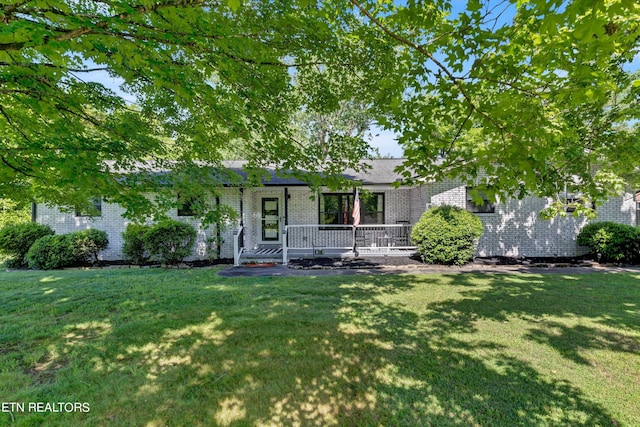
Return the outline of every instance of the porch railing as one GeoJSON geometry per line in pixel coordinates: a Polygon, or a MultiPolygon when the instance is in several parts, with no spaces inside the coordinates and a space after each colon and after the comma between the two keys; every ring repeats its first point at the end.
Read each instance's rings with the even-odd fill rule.
{"type": "Polygon", "coordinates": [[[240,258],[244,250],[244,227],[240,226],[237,230],[234,231],[233,241],[234,245],[234,265],[237,266],[240,264],[240,258]]]}
{"type": "Polygon", "coordinates": [[[368,249],[381,248],[409,249],[414,248],[411,241],[411,234],[412,226],[408,224],[395,224],[361,225],[355,227],[351,225],[314,225],[288,225],[283,228],[283,264],[287,264],[289,250],[310,251],[315,255],[318,251],[329,250],[352,250],[355,242],[356,248],[368,249]]]}

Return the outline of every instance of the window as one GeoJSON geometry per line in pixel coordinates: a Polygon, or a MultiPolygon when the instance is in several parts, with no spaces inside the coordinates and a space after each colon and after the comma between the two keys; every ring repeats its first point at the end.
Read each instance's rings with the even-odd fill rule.
{"type": "Polygon", "coordinates": [[[101,205],[101,197],[91,199],[90,205],[86,208],[76,208],[75,213],[75,217],[98,217],[102,216],[101,205]]]}
{"type": "Polygon", "coordinates": [[[469,212],[476,213],[495,213],[495,205],[489,201],[486,195],[480,191],[475,190],[477,194],[474,199],[472,195],[474,192],[471,187],[466,187],[466,208],[469,212]],[[482,203],[481,201],[477,199],[482,199],[482,203]]]}
{"type": "Polygon", "coordinates": [[[576,206],[580,204],[584,204],[584,200],[580,198],[566,198],[565,211],[569,213],[575,212],[576,208],[576,206]]]}
{"type": "Polygon", "coordinates": [[[361,216],[363,224],[384,224],[384,193],[360,193],[361,207],[361,216]]]}
{"type": "Polygon", "coordinates": [[[322,194],[320,198],[319,210],[319,224],[352,224],[353,220],[351,216],[351,213],[353,209],[353,201],[354,195],[350,193],[340,194],[331,193],[329,194],[322,194]]]}
{"type": "Polygon", "coordinates": [[[179,217],[185,217],[196,216],[198,209],[203,203],[203,198],[200,196],[184,196],[178,195],[178,206],[177,213],[179,217]]]}
{"type": "MultiPolygon", "coordinates": [[[[570,213],[575,212],[577,206],[582,205],[586,206],[587,204],[583,198],[581,197],[570,194],[567,194],[565,201],[565,212],[570,213]]],[[[595,203],[591,203],[590,207],[595,210],[595,203]]]]}
{"type": "MultiPolygon", "coordinates": [[[[320,195],[319,212],[319,224],[352,224],[353,220],[352,216],[354,197],[354,193],[325,193],[320,195]]],[[[374,193],[364,192],[360,194],[361,208],[361,224],[384,224],[384,193],[374,193]]]]}

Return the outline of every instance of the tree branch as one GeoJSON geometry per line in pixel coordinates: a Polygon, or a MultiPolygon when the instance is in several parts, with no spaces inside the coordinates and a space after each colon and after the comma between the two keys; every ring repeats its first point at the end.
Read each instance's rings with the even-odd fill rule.
{"type": "Polygon", "coordinates": [[[464,80],[457,77],[441,62],[437,59],[429,52],[423,46],[419,45],[386,27],[381,21],[376,18],[356,0],[349,0],[355,6],[369,19],[386,34],[393,39],[419,52],[433,62],[439,70],[446,75],[446,76],[459,91],[472,109],[502,131],[505,128],[493,118],[481,110],[478,107],[467,92],[462,83],[464,80]]]}
{"type": "MultiPolygon", "coordinates": [[[[101,20],[92,27],[86,26],[74,29],[58,29],[57,32],[62,33],[56,36],[44,36],[41,44],[45,45],[52,41],[65,41],[77,38],[87,34],[97,33],[97,30],[106,28],[115,20],[125,20],[137,14],[142,15],[157,11],[164,8],[186,6],[205,6],[208,2],[205,0],[183,0],[179,1],[168,1],[150,6],[139,6],[129,11],[123,12],[116,15],[102,17],[98,16],[94,17],[101,20]]],[[[22,42],[0,43],[0,51],[20,50],[26,46],[27,42],[22,42]]],[[[58,16],[71,17],[63,13],[58,10],[58,16]]]]}
{"type": "Polygon", "coordinates": [[[83,73],[87,73],[99,71],[106,71],[110,69],[107,67],[85,68],[70,68],[49,63],[15,63],[0,61],[0,66],[13,66],[29,68],[42,67],[64,70],[70,72],[83,73]]]}

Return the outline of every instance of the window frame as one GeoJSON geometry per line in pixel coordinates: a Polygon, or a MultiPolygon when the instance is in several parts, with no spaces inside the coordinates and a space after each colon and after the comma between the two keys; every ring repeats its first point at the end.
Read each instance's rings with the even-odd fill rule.
{"type": "MultiPolygon", "coordinates": [[[[318,205],[318,224],[321,225],[353,225],[353,219],[352,215],[355,196],[354,192],[345,193],[335,192],[320,193],[318,205]],[[327,196],[332,197],[338,197],[337,204],[336,219],[340,220],[340,215],[344,213],[345,205],[345,199],[347,206],[347,224],[340,221],[333,223],[323,222],[327,215],[327,211],[323,209],[323,205],[324,201],[327,196]]],[[[361,225],[381,225],[385,224],[386,212],[385,192],[369,192],[367,193],[360,193],[361,211],[361,225]],[[378,197],[379,201],[381,197],[382,210],[368,211],[363,204],[363,197],[367,197],[366,194],[378,197]],[[367,222],[367,217],[373,216],[380,219],[380,222],[367,222]]]]}
{"type": "MultiPolygon", "coordinates": [[[[568,206],[571,204],[586,204],[583,196],[571,194],[567,194],[566,196],[565,194],[565,212],[570,213],[571,213],[575,212],[576,208],[575,206],[568,206]]],[[[595,210],[596,206],[594,202],[591,202],[591,208],[595,210]]]]}
{"type": "Polygon", "coordinates": [[[97,213],[97,214],[92,213],[90,207],[88,211],[84,211],[82,208],[76,207],[74,213],[76,218],[87,218],[102,217],[102,197],[95,197],[91,199],[90,206],[91,204],[97,213]]]}
{"type": "Polygon", "coordinates": [[[183,196],[179,194],[177,197],[177,216],[183,218],[196,217],[196,211],[194,210],[192,205],[197,202],[203,202],[203,195],[197,195],[183,196]]]}
{"type": "Polygon", "coordinates": [[[483,200],[483,205],[478,205],[473,199],[470,195],[470,192],[474,190],[473,187],[465,187],[465,209],[470,212],[474,214],[496,214],[496,203],[490,202],[484,193],[480,190],[476,190],[483,200]]]}

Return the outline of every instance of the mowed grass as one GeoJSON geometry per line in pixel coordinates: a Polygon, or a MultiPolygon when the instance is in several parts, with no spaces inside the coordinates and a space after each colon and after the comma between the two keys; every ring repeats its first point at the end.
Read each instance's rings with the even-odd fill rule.
{"type": "Polygon", "coordinates": [[[635,426],[640,425],[640,274],[524,275],[479,274],[221,278],[215,269],[173,270],[151,269],[0,273],[0,402],[69,402],[88,402],[91,411],[70,413],[28,412],[0,413],[0,425],[221,426],[270,425],[353,426],[515,426],[635,426]]]}

